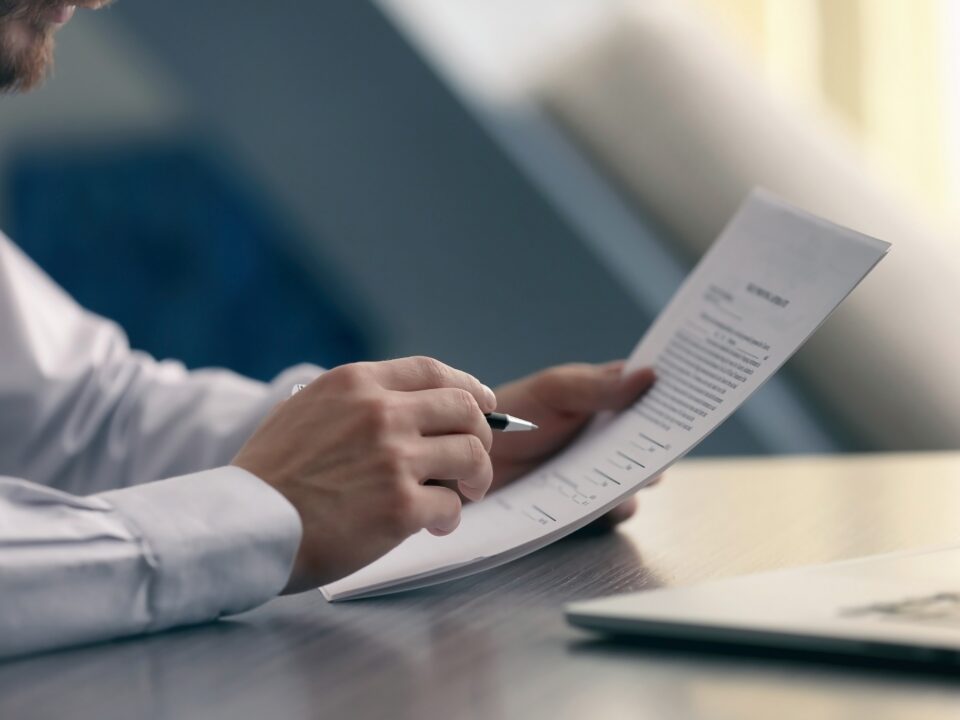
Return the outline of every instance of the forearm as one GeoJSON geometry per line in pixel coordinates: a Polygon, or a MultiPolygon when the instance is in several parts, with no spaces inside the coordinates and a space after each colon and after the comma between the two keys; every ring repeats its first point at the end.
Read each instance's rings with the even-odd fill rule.
{"type": "MultiPolygon", "coordinates": [[[[159,363],[137,352],[123,361],[137,367],[127,382],[109,387],[99,382],[89,402],[92,407],[81,411],[74,405],[61,406],[59,415],[49,417],[47,439],[25,476],[80,494],[117,489],[135,483],[188,474],[228,464],[246,440],[278,402],[288,397],[294,383],[311,381],[322,371],[310,365],[292,368],[267,385],[224,370],[188,371],[175,361],[159,363]]],[[[98,366],[95,373],[118,375],[108,367],[98,366]]]]}
{"type": "Polygon", "coordinates": [[[238,468],[224,467],[210,471],[82,498],[16,479],[0,478],[0,658],[202,622],[255,607],[280,592],[287,582],[302,532],[297,512],[282,496],[257,478],[238,468]]]}

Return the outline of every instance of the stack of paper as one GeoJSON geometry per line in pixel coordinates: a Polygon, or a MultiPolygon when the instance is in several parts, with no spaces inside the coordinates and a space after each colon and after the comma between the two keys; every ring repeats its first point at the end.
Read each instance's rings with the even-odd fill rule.
{"type": "Polygon", "coordinates": [[[753,193],[639,343],[628,361],[627,372],[647,365],[656,368],[657,380],[651,391],[620,415],[599,418],[578,440],[546,464],[479,503],[465,506],[460,527],[448,537],[435,537],[423,530],[377,561],[346,578],[321,588],[325,597],[332,601],[396,592],[446,581],[494,567],[539,549],[591,522],[644,486],[696,446],[768,379],[803,343],[884,256],[890,245],[793,209],[763,191],[753,193]]]}

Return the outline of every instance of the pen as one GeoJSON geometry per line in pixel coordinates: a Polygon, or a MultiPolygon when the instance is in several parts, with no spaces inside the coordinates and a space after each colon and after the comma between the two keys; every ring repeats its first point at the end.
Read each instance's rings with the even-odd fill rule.
{"type": "MultiPolygon", "coordinates": [[[[485,417],[489,426],[495,431],[508,432],[520,432],[537,430],[538,426],[531,422],[507,414],[499,413],[485,413],[485,417]]],[[[292,389],[291,396],[296,394],[306,387],[302,384],[297,384],[292,389]]]]}

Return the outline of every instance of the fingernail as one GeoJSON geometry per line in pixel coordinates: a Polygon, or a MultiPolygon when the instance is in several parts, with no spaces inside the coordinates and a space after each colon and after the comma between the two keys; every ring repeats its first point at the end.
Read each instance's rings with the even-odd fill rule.
{"type": "Polygon", "coordinates": [[[446,526],[438,528],[441,532],[447,534],[451,533],[458,528],[461,520],[459,513],[451,525],[446,526]]]}
{"type": "Polygon", "coordinates": [[[464,495],[473,502],[479,502],[484,498],[486,489],[466,484],[467,483],[461,483],[460,489],[463,495],[464,495]]]}
{"type": "Polygon", "coordinates": [[[482,385],[484,393],[485,394],[491,411],[495,409],[497,404],[497,400],[496,395],[492,389],[486,385],[482,385]]]}

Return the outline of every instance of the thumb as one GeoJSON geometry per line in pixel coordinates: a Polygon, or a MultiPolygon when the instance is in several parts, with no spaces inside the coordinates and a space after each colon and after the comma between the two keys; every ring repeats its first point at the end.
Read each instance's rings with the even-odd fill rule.
{"type": "MultiPolygon", "coordinates": [[[[623,363],[620,361],[617,373],[613,379],[606,395],[606,404],[603,409],[610,410],[621,410],[631,405],[655,383],[655,374],[652,368],[642,368],[623,375],[623,363]]],[[[609,368],[616,367],[617,363],[612,363],[605,366],[609,368]]]]}
{"type": "Polygon", "coordinates": [[[623,376],[623,360],[601,365],[576,364],[558,367],[544,373],[539,379],[537,390],[549,405],[562,412],[577,414],[591,414],[604,410],[618,410],[628,406],[654,382],[653,370],[646,369],[623,376]]]}

